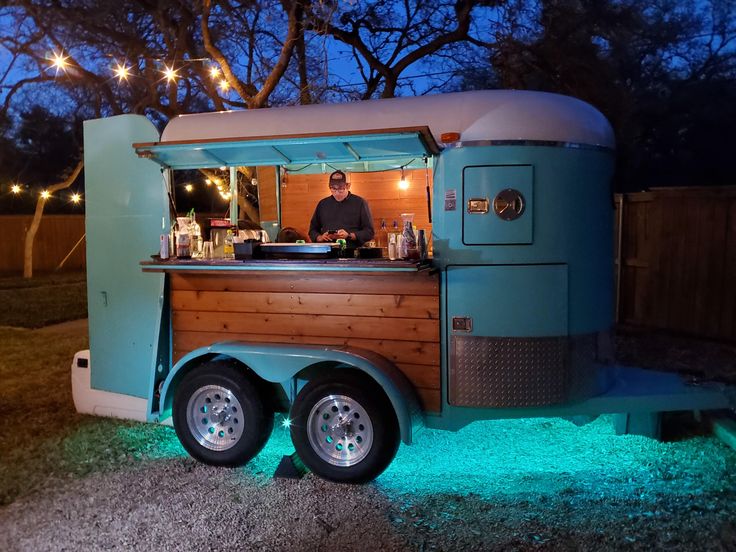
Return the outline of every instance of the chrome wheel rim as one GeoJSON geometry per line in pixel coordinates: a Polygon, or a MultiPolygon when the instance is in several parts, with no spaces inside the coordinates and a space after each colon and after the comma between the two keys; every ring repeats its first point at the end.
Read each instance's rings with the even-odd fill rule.
{"type": "Polygon", "coordinates": [[[187,422],[189,430],[199,444],[208,449],[216,451],[223,451],[235,446],[242,436],[244,428],[244,423],[242,407],[236,396],[227,388],[215,385],[208,385],[199,388],[190,397],[187,407],[187,422]]]}
{"type": "Polygon", "coordinates": [[[359,402],[350,397],[343,395],[330,395],[319,400],[311,410],[308,417],[307,424],[308,439],[312,448],[320,459],[332,465],[344,467],[352,466],[363,460],[369,454],[373,440],[373,428],[369,415],[359,402]]]}

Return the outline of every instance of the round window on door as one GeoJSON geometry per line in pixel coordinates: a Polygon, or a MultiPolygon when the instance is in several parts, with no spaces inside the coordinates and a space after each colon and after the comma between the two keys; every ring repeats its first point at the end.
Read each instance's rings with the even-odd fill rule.
{"type": "Polygon", "coordinates": [[[525,200],[523,196],[518,190],[512,189],[504,189],[497,194],[493,201],[493,209],[497,216],[503,220],[510,221],[517,219],[523,214],[525,207],[525,200]]]}

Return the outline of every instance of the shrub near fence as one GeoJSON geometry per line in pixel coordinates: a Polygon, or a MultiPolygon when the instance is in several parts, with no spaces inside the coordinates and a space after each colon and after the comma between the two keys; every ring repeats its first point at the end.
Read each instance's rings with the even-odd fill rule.
{"type": "Polygon", "coordinates": [[[661,188],[646,192],[616,196],[617,220],[620,224],[618,239],[618,321],[736,342],[736,187],[704,187],[700,188],[661,188]]]}
{"type": "MultiPolygon", "coordinates": [[[[33,255],[33,272],[54,271],[85,233],[84,215],[44,215],[34,242],[33,255]]],[[[32,220],[32,215],[2,215],[0,221],[0,274],[21,274],[23,269],[25,233],[32,220]]],[[[86,269],[85,242],[81,242],[66,261],[62,270],[77,271],[86,269]]]]}

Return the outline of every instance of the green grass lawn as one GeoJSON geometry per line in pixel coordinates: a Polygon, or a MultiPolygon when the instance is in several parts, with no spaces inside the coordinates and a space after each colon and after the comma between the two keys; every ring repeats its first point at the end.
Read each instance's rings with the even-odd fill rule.
{"type": "Polygon", "coordinates": [[[56,273],[39,275],[29,279],[18,277],[0,278],[0,303],[3,307],[0,311],[0,326],[8,326],[26,328],[38,328],[52,324],[87,317],[86,275],[82,271],[73,273],[56,273]]]}
{"type": "Polygon", "coordinates": [[[48,484],[49,478],[64,479],[117,468],[134,466],[144,459],[185,455],[171,427],[80,415],[74,409],[70,380],[71,363],[75,352],[88,348],[87,332],[76,330],[34,330],[19,328],[4,328],[0,346],[0,461],[0,507],[48,484]]]}

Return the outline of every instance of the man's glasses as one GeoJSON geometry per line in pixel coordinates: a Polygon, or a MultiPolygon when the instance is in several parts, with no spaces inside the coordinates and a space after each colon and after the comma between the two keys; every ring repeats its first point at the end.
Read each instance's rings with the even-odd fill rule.
{"type": "Polygon", "coordinates": [[[347,186],[346,185],[342,185],[338,186],[331,185],[330,184],[329,189],[333,191],[337,191],[341,192],[346,190],[347,188],[347,186]]]}

